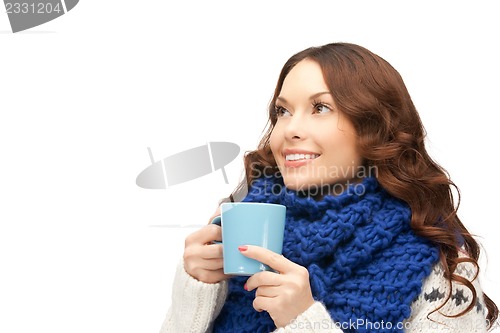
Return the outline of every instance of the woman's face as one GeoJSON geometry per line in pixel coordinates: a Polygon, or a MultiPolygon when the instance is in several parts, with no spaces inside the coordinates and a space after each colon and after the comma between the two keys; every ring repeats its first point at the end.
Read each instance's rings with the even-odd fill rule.
{"type": "Polygon", "coordinates": [[[317,63],[308,59],[299,62],[289,73],[285,79],[280,93],[276,101],[276,110],[278,119],[270,136],[270,147],[284,180],[286,187],[295,190],[309,190],[323,188],[327,185],[343,184],[356,177],[357,168],[361,165],[361,158],[357,152],[356,145],[356,134],[352,123],[335,107],[335,103],[323,78],[322,70],[317,63]]]}

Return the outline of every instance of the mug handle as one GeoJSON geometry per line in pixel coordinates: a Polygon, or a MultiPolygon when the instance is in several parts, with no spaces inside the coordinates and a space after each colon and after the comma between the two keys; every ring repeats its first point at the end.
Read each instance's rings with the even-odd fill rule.
{"type": "MultiPolygon", "coordinates": [[[[215,224],[219,226],[221,226],[221,216],[219,215],[217,216],[216,216],[212,219],[211,224],[215,224]]],[[[220,241],[215,241],[215,240],[211,243],[216,244],[222,244],[222,242],[220,241]]]]}
{"type": "Polygon", "coordinates": [[[215,224],[221,226],[221,216],[219,215],[217,216],[216,216],[212,219],[211,224],[215,224]]]}

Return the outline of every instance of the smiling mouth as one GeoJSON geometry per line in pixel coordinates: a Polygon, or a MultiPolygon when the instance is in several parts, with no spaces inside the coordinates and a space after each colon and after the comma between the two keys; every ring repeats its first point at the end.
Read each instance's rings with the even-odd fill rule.
{"type": "Polygon", "coordinates": [[[311,160],[315,159],[321,155],[317,154],[290,154],[285,156],[285,160],[288,161],[294,161],[307,160],[311,160]]]}

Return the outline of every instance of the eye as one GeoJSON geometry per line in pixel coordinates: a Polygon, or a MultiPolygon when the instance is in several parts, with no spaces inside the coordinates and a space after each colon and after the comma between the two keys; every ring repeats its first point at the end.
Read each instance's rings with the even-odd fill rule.
{"type": "Polygon", "coordinates": [[[278,118],[282,117],[289,116],[291,115],[289,111],[285,108],[281,106],[276,105],[275,108],[275,113],[277,117],[278,118]]]}
{"type": "Polygon", "coordinates": [[[322,103],[316,102],[313,104],[314,112],[314,113],[321,114],[327,113],[332,111],[332,109],[328,106],[322,103]]]}

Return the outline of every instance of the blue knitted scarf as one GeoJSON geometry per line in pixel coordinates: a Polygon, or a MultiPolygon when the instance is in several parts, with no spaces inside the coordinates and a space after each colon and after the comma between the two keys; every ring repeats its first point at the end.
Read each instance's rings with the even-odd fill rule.
{"type": "MultiPolygon", "coordinates": [[[[404,332],[400,324],[410,316],[412,303],[420,293],[423,281],[430,273],[438,258],[438,248],[412,232],[410,225],[411,212],[408,205],[392,196],[382,188],[374,177],[365,178],[361,183],[351,185],[339,195],[328,195],[317,201],[312,198],[285,188],[281,178],[268,177],[255,180],[244,202],[263,202],[284,204],[287,208],[283,253],[286,258],[308,269],[313,297],[325,305],[337,327],[341,328],[343,332],[404,332]]],[[[267,333],[277,329],[268,313],[254,311],[252,304],[256,291],[248,292],[242,288],[248,277],[234,277],[229,280],[229,293],[224,306],[214,325],[214,332],[236,332],[267,333]]],[[[326,322],[314,323],[319,328],[325,329],[326,322]]]]}

